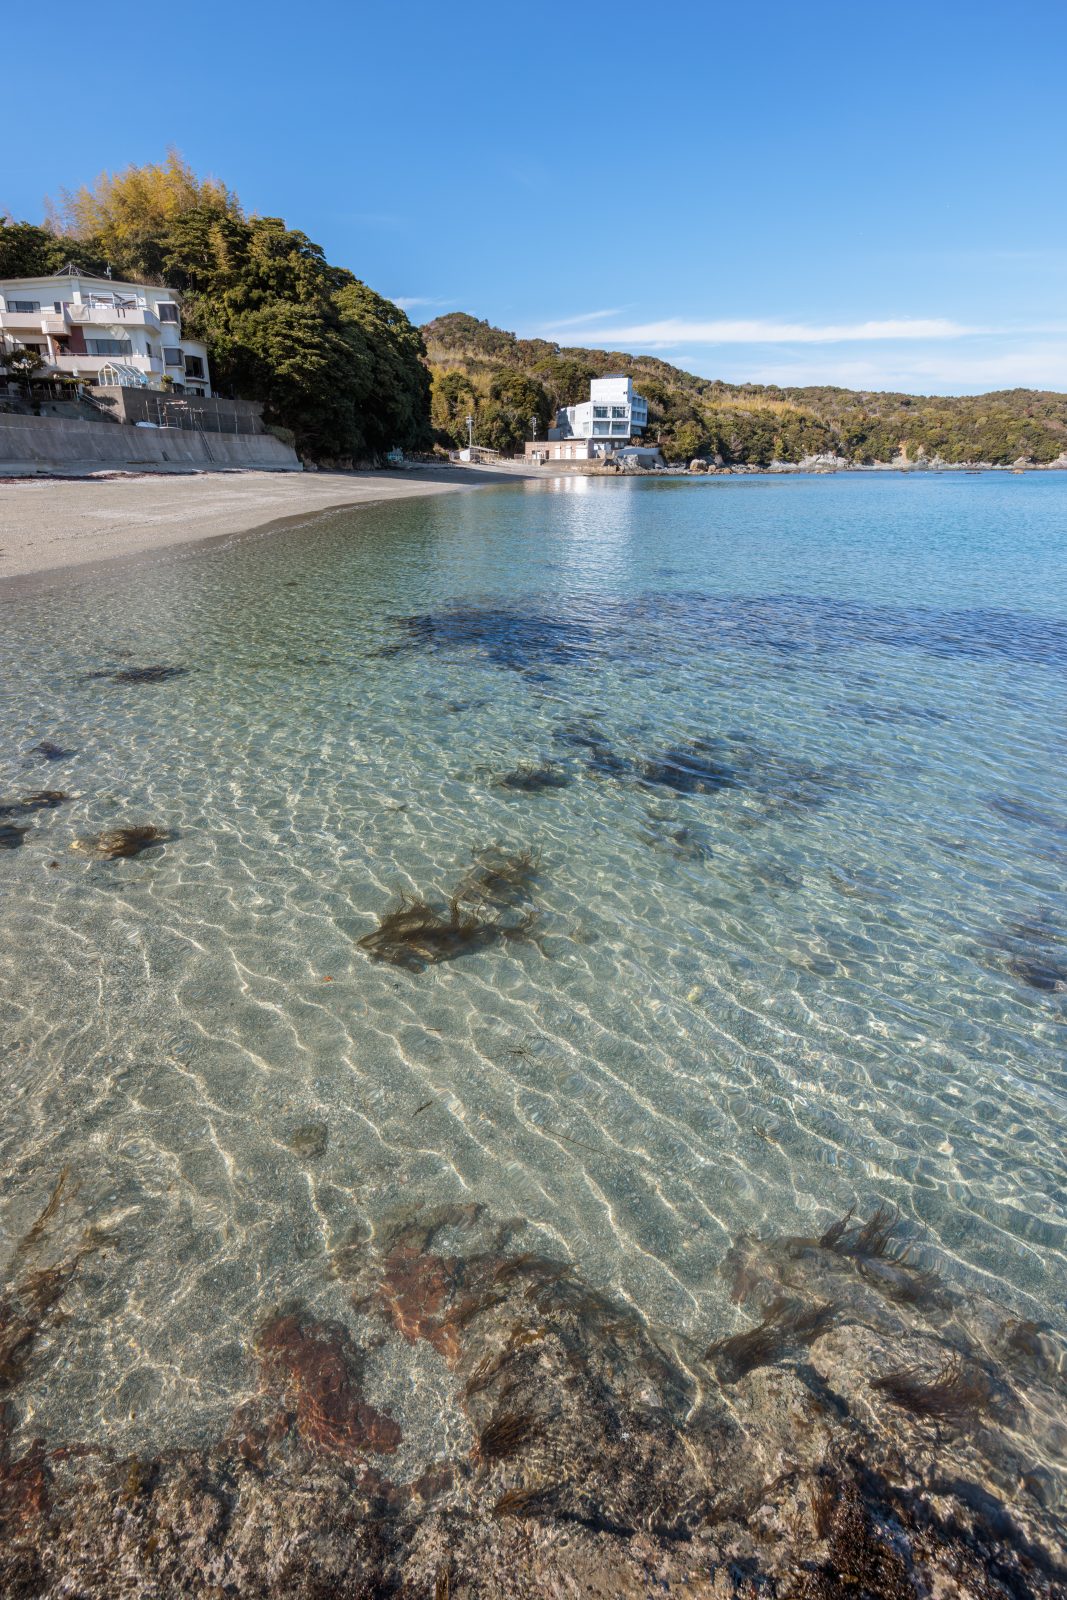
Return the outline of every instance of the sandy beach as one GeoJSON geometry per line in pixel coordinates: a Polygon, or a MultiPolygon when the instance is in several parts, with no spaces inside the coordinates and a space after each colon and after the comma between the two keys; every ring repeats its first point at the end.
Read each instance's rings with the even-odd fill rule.
{"type": "Polygon", "coordinates": [[[444,466],[411,467],[401,471],[359,474],[246,472],[230,474],[164,475],[11,481],[0,483],[0,583],[81,565],[146,554],[207,539],[230,536],[335,509],[472,489],[526,475],[520,465],[511,472],[444,466]]]}

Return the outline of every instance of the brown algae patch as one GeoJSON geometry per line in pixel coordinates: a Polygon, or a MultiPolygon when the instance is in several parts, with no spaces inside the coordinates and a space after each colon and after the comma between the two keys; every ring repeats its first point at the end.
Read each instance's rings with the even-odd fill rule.
{"type": "Polygon", "coordinates": [[[94,671],[83,674],[83,681],[107,680],[121,685],[144,685],[162,683],[187,674],[188,667],[157,664],[141,667],[108,668],[94,671]]]}
{"type": "Polygon", "coordinates": [[[134,857],[149,849],[167,842],[175,836],[170,831],[151,824],[143,824],[110,829],[75,841],[71,848],[87,853],[99,859],[112,860],[134,857]]]}
{"type": "Polygon", "coordinates": [[[23,797],[17,801],[0,804],[0,817],[32,814],[41,810],[54,809],[69,800],[70,796],[63,792],[52,790],[42,790],[23,797]]]}
{"type": "Polygon", "coordinates": [[[373,959],[415,971],[502,943],[529,939],[538,914],[530,899],[540,860],[530,849],[511,853],[495,845],[474,853],[474,864],[451,891],[443,905],[401,895],[398,904],[382,916],[378,928],[360,938],[358,944],[373,959]]]}
{"type": "Polygon", "coordinates": [[[917,1416],[961,1424],[974,1420],[990,1403],[989,1385],[981,1371],[968,1369],[957,1351],[947,1355],[939,1370],[932,1374],[917,1366],[891,1372],[873,1381],[871,1387],[883,1393],[895,1404],[917,1416]]]}
{"type": "Polygon", "coordinates": [[[572,783],[569,775],[560,767],[548,763],[538,766],[524,764],[493,779],[493,787],[530,794],[566,788],[572,783]]]}
{"type": "Polygon", "coordinates": [[[833,1325],[835,1309],[830,1302],[812,1306],[780,1299],[773,1303],[764,1319],[754,1328],[713,1344],[703,1358],[713,1364],[722,1381],[732,1383],[759,1367],[773,1364],[791,1349],[808,1347],[833,1325]]]}

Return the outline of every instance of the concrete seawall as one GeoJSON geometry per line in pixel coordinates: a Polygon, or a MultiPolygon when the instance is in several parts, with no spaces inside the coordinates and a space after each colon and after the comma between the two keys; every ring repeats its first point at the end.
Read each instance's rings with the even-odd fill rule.
{"type": "Polygon", "coordinates": [[[0,476],[30,476],[53,473],[77,475],[108,470],[150,472],[223,469],[254,469],[260,471],[300,471],[300,463],[292,448],[270,434],[232,434],[204,433],[178,428],[152,429],[115,423],[0,415],[0,476]]]}

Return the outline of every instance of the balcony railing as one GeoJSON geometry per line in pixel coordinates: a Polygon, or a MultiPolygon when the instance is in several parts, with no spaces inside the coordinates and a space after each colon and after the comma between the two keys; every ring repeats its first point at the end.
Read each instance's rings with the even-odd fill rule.
{"type": "Polygon", "coordinates": [[[39,309],[35,311],[17,311],[5,310],[0,313],[0,327],[22,328],[31,327],[39,329],[41,325],[42,313],[39,309]]]}
{"type": "Polygon", "coordinates": [[[161,328],[160,318],[148,306],[126,305],[88,304],[84,303],[70,303],[65,308],[65,315],[70,325],[103,325],[117,322],[147,327],[157,331],[161,328]]]}

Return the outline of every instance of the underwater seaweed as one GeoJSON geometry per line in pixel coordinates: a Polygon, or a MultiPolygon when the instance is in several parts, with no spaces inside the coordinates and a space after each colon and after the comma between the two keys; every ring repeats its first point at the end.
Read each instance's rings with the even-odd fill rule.
{"type": "Polygon", "coordinates": [[[991,1396],[988,1382],[982,1372],[966,1369],[959,1352],[951,1352],[934,1375],[926,1374],[917,1366],[896,1370],[872,1381],[871,1387],[884,1393],[893,1403],[919,1417],[962,1423],[970,1420],[989,1406],[991,1396]]]}
{"type": "Polygon", "coordinates": [[[416,971],[501,942],[529,939],[538,914],[529,901],[529,890],[539,868],[539,855],[529,849],[510,853],[495,845],[473,853],[474,864],[456,886],[448,900],[446,911],[427,902],[401,896],[399,904],[381,918],[378,928],[356,941],[374,959],[416,971]]]}
{"type": "Polygon", "coordinates": [[[721,742],[696,739],[670,749],[658,758],[642,760],[638,765],[638,776],[644,783],[668,788],[680,794],[714,794],[740,786],[741,780],[736,768],[724,759],[724,746],[721,742]]]}
{"type": "Polygon", "coordinates": [[[14,850],[23,846],[23,837],[29,830],[27,825],[19,826],[12,824],[0,824],[0,850],[14,850]]]}
{"type": "Polygon", "coordinates": [[[899,1304],[930,1308],[948,1296],[940,1275],[932,1269],[921,1267],[910,1259],[910,1246],[903,1244],[896,1236],[900,1221],[899,1213],[884,1204],[878,1206],[865,1224],[853,1224],[854,1205],[844,1216],[833,1223],[817,1241],[819,1246],[853,1262],[864,1279],[891,1300],[899,1304]]]}
{"type": "Polygon", "coordinates": [[[772,1304],[763,1320],[756,1327],[717,1342],[708,1348],[703,1359],[712,1363],[722,1381],[733,1383],[758,1367],[772,1365],[792,1347],[809,1347],[832,1326],[836,1309],[830,1302],[812,1305],[780,1298],[772,1304]]]}
{"type": "Polygon", "coordinates": [[[133,857],[152,847],[167,842],[175,836],[170,831],[151,824],[141,824],[106,830],[96,835],[76,840],[72,847],[101,859],[113,860],[133,857]]]}
{"type": "Polygon", "coordinates": [[[567,665],[591,655],[594,635],[584,623],[521,608],[517,603],[513,608],[491,603],[458,605],[437,612],[391,618],[403,637],[382,647],[376,654],[388,657],[420,649],[433,653],[445,650],[465,649],[494,665],[526,673],[548,665],[567,665]]]}
{"type": "Polygon", "coordinates": [[[43,740],[31,748],[31,754],[38,754],[48,761],[57,761],[71,758],[77,752],[65,749],[54,742],[49,740],[43,740]]]}
{"type": "Polygon", "coordinates": [[[1060,993],[1067,991],[1067,963],[1057,962],[1050,959],[1031,959],[1019,958],[1008,963],[1010,972],[1028,986],[1043,992],[1060,993]]]}
{"type": "Polygon", "coordinates": [[[495,1502],[491,1514],[496,1518],[507,1516],[519,1518],[537,1515],[550,1510],[561,1486],[554,1484],[509,1489],[495,1502]]]}
{"type": "Polygon", "coordinates": [[[191,670],[186,667],[154,664],[144,667],[127,667],[116,669],[107,668],[83,674],[83,681],[108,680],[120,685],[140,685],[161,683],[186,674],[191,670]]]}
{"type": "Polygon", "coordinates": [[[903,1259],[903,1253],[890,1249],[893,1235],[899,1224],[899,1213],[881,1203],[866,1223],[852,1227],[855,1206],[850,1207],[845,1216],[832,1224],[818,1240],[819,1246],[843,1256],[871,1259],[888,1258],[903,1259]]]}
{"type": "MultiPolygon", "coordinates": [[[[0,1390],[11,1386],[19,1376],[34,1344],[85,1258],[108,1243],[107,1236],[91,1228],[86,1229],[72,1252],[56,1263],[23,1271],[22,1266],[40,1247],[64,1201],[72,1196],[75,1186],[69,1184],[69,1167],[63,1167],[45,1205],[31,1226],[17,1243],[7,1270],[7,1281],[0,1304],[0,1390]]],[[[2,1411],[0,1407],[0,1455],[2,1451],[2,1411]]]]}
{"type": "Polygon", "coordinates": [[[513,907],[527,900],[540,869],[540,852],[528,848],[518,851],[509,851],[497,844],[472,851],[473,865],[456,886],[453,898],[460,903],[488,904],[497,907],[513,907]]]}
{"type": "Polygon", "coordinates": [[[862,1276],[889,1299],[899,1304],[920,1308],[930,1308],[944,1298],[946,1292],[939,1274],[929,1269],[924,1269],[905,1259],[882,1259],[875,1257],[860,1257],[857,1263],[862,1276]]]}
{"type": "Polygon", "coordinates": [[[451,960],[474,949],[483,948],[493,938],[493,926],[471,912],[462,912],[457,900],[450,901],[447,915],[426,902],[406,898],[402,895],[398,906],[384,914],[377,928],[357,941],[372,959],[420,971],[428,965],[451,960]]]}
{"type": "Polygon", "coordinates": [[[572,781],[567,773],[560,768],[549,764],[538,766],[522,764],[517,768],[493,779],[493,787],[501,788],[523,793],[535,793],[568,787],[572,781]]]}
{"type": "Polygon", "coordinates": [[[798,1571],[799,1586],[794,1592],[800,1600],[875,1600],[916,1600],[917,1590],[910,1577],[907,1562],[890,1538],[878,1535],[852,1476],[819,1489],[820,1496],[829,1496],[815,1518],[818,1537],[828,1541],[828,1560],[813,1570],[807,1564],[798,1571]]]}
{"type": "Polygon", "coordinates": [[[480,1434],[477,1443],[478,1452],[482,1459],[488,1461],[504,1459],[515,1454],[534,1436],[538,1426],[537,1418],[530,1411],[504,1411],[496,1413],[480,1434]]]}
{"type": "Polygon", "coordinates": [[[12,1266],[34,1249],[47,1230],[50,1223],[59,1210],[65,1196],[69,1197],[68,1184],[70,1173],[70,1165],[65,1165],[61,1170],[47,1202],[25,1235],[23,1235],[16,1247],[12,1260],[12,1266]]]}
{"type": "Polygon", "coordinates": [[[1067,821],[1044,810],[1022,797],[1007,795],[996,795],[988,798],[988,804],[991,809],[1006,819],[1041,828],[1058,835],[1067,835],[1067,821]]]}
{"type": "Polygon", "coordinates": [[[0,817],[7,816],[31,814],[40,810],[53,809],[69,800],[69,796],[62,791],[43,790],[23,797],[20,801],[0,805],[0,817]]]}

